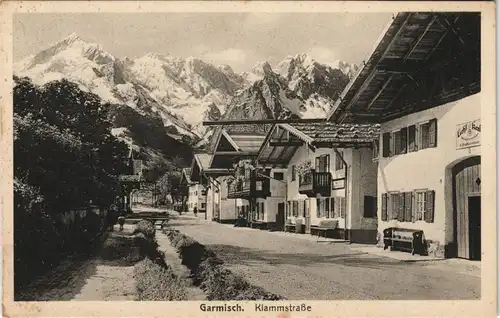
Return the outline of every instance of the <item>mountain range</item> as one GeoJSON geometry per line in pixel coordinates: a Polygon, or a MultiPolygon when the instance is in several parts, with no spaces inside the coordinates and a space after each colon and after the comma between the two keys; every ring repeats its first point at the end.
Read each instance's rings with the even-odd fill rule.
{"type": "MultiPolygon", "coordinates": [[[[333,65],[320,64],[305,53],[287,57],[273,67],[267,62],[257,63],[250,72],[237,73],[228,65],[213,65],[195,57],[180,58],[166,54],[150,53],[137,59],[118,58],[105,51],[101,45],[86,42],[74,33],[45,49],[14,64],[15,76],[28,77],[35,83],[41,85],[54,80],[64,79],[77,83],[82,90],[93,92],[103,100],[113,105],[114,135],[135,147],[142,147],[149,144],[135,127],[136,133],[132,132],[131,117],[155,127],[154,132],[193,148],[203,147],[210,139],[214,129],[201,126],[203,120],[236,119],[250,118],[255,119],[284,118],[294,116],[304,118],[323,117],[357,70],[356,65],[340,61],[333,65]]],[[[158,147],[149,145],[151,151],[174,156],[171,149],[154,149],[158,147]]]]}

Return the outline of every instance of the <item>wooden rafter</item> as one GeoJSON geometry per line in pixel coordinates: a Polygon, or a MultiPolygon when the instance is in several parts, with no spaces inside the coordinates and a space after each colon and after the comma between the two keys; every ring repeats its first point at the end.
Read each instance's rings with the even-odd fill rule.
{"type": "Polygon", "coordinates": [[[386,108],[386,109],[390,109],[391,106],[395,101],[402,93],[406,88],[409,85],[406,83],[404,84],[403,84],[401,88],[391,101],[389,103],[386,108]]]}
{"type": "Polygon", "coordinates": [[[441,17],[438,21],[438,22],[442,27],[455,34],[455,35],[460,42],[465,46],[465,42],[462,38],[459,33],[456,29],[455,26],[458,21],[460,17],[458,15],[453,22],[451,22],[447,19],[443,17],[441,17]],[[444,25],[445,23],[446,25],[446,26],[444,25]]]}
{"type": "Polygon", "coordinates": [[[434,23],[437,20],[438,16],[436,15],[434,15],[430,22],[427,25],[425,29],[421,35],[420,35],[412,46],[408,53],[407,53],[403,59],[403,61],[406,61],[412,54],[416,48],[417,48],[421,41],[427,33],[430,28],[434,23]]]}
{"type": "Polygon", "coordinates": [[[251,120],[232,120],[210,121],[204,121],[202,124],[205,126],[222,126],[227,125],[250,124],[254,124],[258,125],[265,124],[276,124],[283,123],[281,124],[292,123],[313,123],[324,122],[325,119],[316,118],[312,119],[303,119],[273,119],[251,120]]]}
{"type": "Polygon", "coordinates": [[[369,103],[367,107],[366,108],[367,110],[371,108],[371,107],[378,98],[383,92],[389,84],[393,78],[394,74],[387,79],[381,88],[378,92],[372,99],[369,103]]]}
{"type": "Polygon", "coordinates": [[[301,141],[271,141],[269,144],[269,146],[273,147],[286,146],[300,146],[305,142],[301,141]]]}
{"type": "Polygon", "coordinates": [[[253,152],[233,151],[232,151],[218,151],[213,153],[214,156],[250,156],[257,155],[253,152]]]}

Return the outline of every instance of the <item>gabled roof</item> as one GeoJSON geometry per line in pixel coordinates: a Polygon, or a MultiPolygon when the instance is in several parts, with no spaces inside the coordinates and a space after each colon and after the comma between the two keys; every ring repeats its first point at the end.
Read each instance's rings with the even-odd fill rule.
{"type": "Polygon", "coordinates": [[[267,135],[262,131],[254,132],[242,131],[234,132],[230,132],[222,128],[216,136],[217,140],[214,144],[213,155],[210,165],[210,169],[232,169],[234,162],[244,158],[257,156],[259,150],[267,135]]]}
{"type": "Polygon", "coordinates": [[[191,168],[183,168],[182,171],[181,183],[183,183],[184,179],[186,182],[184,183],[188,184],[190,184],[192,183],[191,178],[191,168]]]}
{"type": "Polygon", "coordinates": [[[380,130],[380,125],[364,124],[335,124],[328,121],[323,123],[306,123],[284,124],[278,124],[271,130],[261,148],[258,155],[258,161],[265,164],[276,165],[286,165],[291,159],[299,148],[307,144],[311,149],[320,148],[334,148],[332,147],[344,148],[371,147],[375,139],[379,138],[380,130]]]}
{"type": "Polygon", "coordinates": [[[335,122],[368,123],[385,122],[408,114],[427,109],[471,95],[480,91],[480,13],[474,12],[407,12],[397,14],[389,23],[374,46],[373,50],[356,75],[346,87],[327,115],[328,120],[335,122]]]}
{"type": "Polygon", "coordinates": [[[204,171],[209,168],[210,160],[211,162],[212,155],[205,153],[198,153],[194,155],[191,168],[191,170],[190,177],[193,182],[200,182],[202,178],[204,171]]]}

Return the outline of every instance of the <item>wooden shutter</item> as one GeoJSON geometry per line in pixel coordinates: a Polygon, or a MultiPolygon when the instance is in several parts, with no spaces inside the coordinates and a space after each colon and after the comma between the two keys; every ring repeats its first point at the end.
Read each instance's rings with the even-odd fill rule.
{"type": "Polygon", "coordinates": [[[389,133],[384,133],[383,136],[382,145],[383,157],[390,157],[390,144],[391,134],[389,133]]]}
{"type": "Polygon", "coordinates": [[[330,200],[330,216],[331,218],[335,218],[335,201],[334,197],[331,197],[330,200]]]}
{"type": "Polygon", "coordinates": [[[407,192],[403,195],[405,195],[404,202],[404,222],[412,222],[412,192],[407,192]]]}
{"type": "Polygon", "coordinates": [[[304,214],[304,208],[303,201],[305,200],[299,200],[298,203],[298,216],[303,216],[304,214]]]}
{"type": "Polygon", "coordinates": [[[292,181],[295,181],[296,177],[296,169],[295,165],[292,165],[292,181]]]}
{"type": "Polygon", "coordinates": [[[401,153],[401,131],[398,131],[393,133],[393,137],[392,137],[394,141],[393,151],[393,155],[397,155],[401,153]]]}
{"type": "Polygon", "coordinates": [[[319,219],[321,216],[320,209],[321,205],[321,201],[318,197],[316,200],[316,214],[319,219]]]}
{"type": "Polygon", "coordinates": [[[398,202],[398,221],[400,222],[404,222],[405,220],[405,194],[403,193],[399,193],[398,202]]]}
{"type": "Polygon", "coordinates": [[[329,218],[327,217],[329,217],[330,209],[330,199],[328,198],[326,198],[324,202],[325,202],[325,217],[329,218]]]}
{"type": "Polygon", "coordinates": [[[298,215],[298,201],[293,201],[293,216],[297,217],[298,215]]]}
{"type": "Polygon", "coordinates": [[[320,157],[316,157],[315,160],[315,170],[318,171],[319,171],[320,167],[320,157]]]}
{"type": "Polygon", "coordinates": [[[433,223],[434,221],[434,190],[430,190],[425,192],[425,222],[429,223],[433,223]]]}
{"type": "Polygon", "coordinates": [[[414,125],[408,127],[408,151],[411,152],[415,151],[417,150],[416,137],[416,126],[414,125]]]}
{"type": "Polygon", "coordinates": [[[400,130],[401,136],[400,154],[404,154],[407,153],[407,145],[408,133],[408,129],[409,128],[405,127],[400,130]]]}
{"type": "Polygon", "coordinates": [[[436,119],[432,119],[429,123],[429,147],[437,147],[437,121],[436,119]]]}
{"type": "Polygon", "coordinates": [[[388,220],[387,205],[388,197],[387,193],[383,193],[382,196],[382,205],[381,209],[382,209],[381,213],[381,217],[382,221],[386,221],[388,220]]]}
{"type": "Polygon", "coordinates": [[[420,125],[420,134],[421,132],[420,141],[420,149],[425,149],[429,147],[429,123],[424,124],[420,125]]]}
{"type": "Polygon", "coordinates": [[[303,200],[303,217],[307,217],[307,200],[303,200]]]}

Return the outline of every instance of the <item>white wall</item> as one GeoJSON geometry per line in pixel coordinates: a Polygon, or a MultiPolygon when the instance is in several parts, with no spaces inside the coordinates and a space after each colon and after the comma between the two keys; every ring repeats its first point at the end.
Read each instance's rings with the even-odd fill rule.
{"type": "Polygon", "coordinates": [[[192,212],[195,205],[197,206],[199,212],[202,206],[202,203],[206,203],[207,198],[206,197],[206,196],[201,195],[201,191],[203,190],[203,186],[199,184],[194,184],[189,187],[188,205],[188,209],[191,213],[192,212]]]}
{"type": "MultiPolygon", "coordinates": [[[[382,133],[390,131],[435,118],[437,119],[437,147],[420,150],[387,158],[379,158],[378,181],[379,232],[388,227],[397,225],[403,227],[423,230],[426,239],[435,240],[446,243],[451,242],[453,237],[453,225],[452,221],[453,211],[451,200],[452,196],[451,181],[451,167],[463,159],[480,154],[480,147],[456,150],[456,125],[481,118],[481,94],[475,94],[464,99],[410,115],[385,123],[381,127],[382,133]],[[421,188],[427,188],[435,191],[435,202],[434,223],[428,223],[424,221],[410,222],[399,222],[395,221],[387,222],[381,221],[381,194],[390,191],[410,191],[421,188]]],[[[379,147],[382,149],[382,142],[379,147]]]]}
{"type": "Polygon", "coordinates": [[[236,203],[236,199],[227,199],[228,189],[228,185],[226,181],[228,177],[218,177],[217,180],[219,184],[220,194],[218,197],[220,206],[220,213],[219,218],[221,221],[228,220],[234,220],[237,218],[236,203]]]}
{"type": "MultiPolygon", "coordinates": [[[[377,227],[377,218],[363,218],[364,207],[363,204],[364,199],[364,195],[371,195],[376,196],[377,190],[377,164],[373,162],[372,149],[346,149],[338,148],[348,165],[347,188],[348,186],[348,199],[346,203],[347,229],[370,229],[375,230],[377,227]]],[[[330,155],[330,170],[332,174],[332,179],[337,179],[345,177],[345,168],[335,171],[335,166],[336,154],[333,148],[322,148],[318,149],[314,152],[306,146],[302,146],[295,154],[292,158],[288,166],[287,175],[288,184],[287,201],[296,200],[307,200],[307,205],[311,219],[311,225],[318,225],[321,220],[326,220],[326,217],[317,217],[317,209],[316,198],[310,198],[298,192],[299,182],[298,175],[292,183],[292,165],[298,165],[309,158],[313,167],[314,166],[316,157],[327,154],[330,155]]],[[[331,191],[330,197],[345,197],[345,189],[337,189],[331,191]]],[[[338,217],[338,228],[345,228],[345,219],[338,217]]],[[[290,217],[294,223],[296,219],[304,219],[300,215],[298,218],[290,217]]]]}

